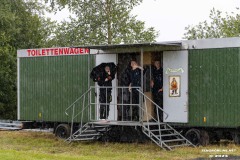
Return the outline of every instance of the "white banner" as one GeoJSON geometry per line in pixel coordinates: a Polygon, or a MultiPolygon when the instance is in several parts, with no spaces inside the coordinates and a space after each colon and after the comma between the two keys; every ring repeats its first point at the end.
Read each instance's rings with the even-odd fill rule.
{"type": "Polygon", "coordinates": [[[17,53],[17,57],[35,57],[52,56],[60,56],[77,55],[82,55],[93,54],[97,54],[98,52],[98,50],[86,48],[76,48],[62,47],[60,48],[48,48],[32,49],[18,50],[17,53]]]}

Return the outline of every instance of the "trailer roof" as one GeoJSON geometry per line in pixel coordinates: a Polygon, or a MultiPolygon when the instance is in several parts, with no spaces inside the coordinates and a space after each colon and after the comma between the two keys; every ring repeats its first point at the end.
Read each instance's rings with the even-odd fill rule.
{"type": "Polygon", "coordinates": [[[86,47],[92,49],[106,50],[111,49],[123,48],[136,47],[148,47],[152,46],[150,47],[163,46],[176,46],[180,47],[182,46],[182,42],[154,42],[152,43],[143,43],[127,44],[112,44],[100,45],[84,46],[76,46],[79,47],[83,48],[86,47]]]}
{"type": "MultiPolygon", "coordinates": [[[[102,51],[105,53],[109,52],[111,53],[115,52],[119,53],[134,52],[138,51],[142,48],[145,51],[164,51],[181,50],[182,48],[182,42],[178,42],[175,41],[171,42],[162,42],[144,43],[126,44],[113,44],[107,45],[109,44],[104,45],[80,46],[75,46],[75,48],[85,48],[94,49],[102,51]]],[[[100,51],[99,53],[101,53],[100,51]]]]}

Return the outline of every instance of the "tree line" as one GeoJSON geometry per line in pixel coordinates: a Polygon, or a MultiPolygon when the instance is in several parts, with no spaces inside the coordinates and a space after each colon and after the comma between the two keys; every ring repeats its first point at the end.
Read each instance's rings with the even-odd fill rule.
{"type": "MultiPolygon", "coordinates": [[[[18,49],[55,47],[89,45],[133,43],[155,42],[159,35],[159,31],[152,27],[146,29],[145,22],[136,19],[136,15],[131,14],[132,9],[141,3],[142,0],[60,0],[1,0],[0,3],[0,119],[16,119],[17,115],[17,66],[16,53],[18,49]],[[58,12],[67,7],[72,16],[70,16],[68,21],[63,21],[58,23],[45,16],[46,12],[58,12]]],[[[215,38],[238,36],[240,32],[240,25],[239,14],[234,13],[223,16],[221,11],[213,9],[210,13],[210,22],[205,21],[193,26],[186,26],[186,32],[183,38],[188,39],[215,38]]]]}

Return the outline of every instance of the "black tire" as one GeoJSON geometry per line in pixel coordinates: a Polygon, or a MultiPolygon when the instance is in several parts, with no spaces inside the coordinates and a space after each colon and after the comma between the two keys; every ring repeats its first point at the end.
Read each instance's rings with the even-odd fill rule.
{"type": "Polygon", "coordinates": [[[69,138],[70,134],[70,126],[67,124],[59,124],[56,129],[55,132],[55,136],[62,139],[66,139],[69,138]]]}
{"type": "Polygon", "coordinates": [[[191,129],[187,131],[185,135],[186,138],[193,144],[197,146],[200,145],[201,141],[200,131],[197,129],[191,129]]]}

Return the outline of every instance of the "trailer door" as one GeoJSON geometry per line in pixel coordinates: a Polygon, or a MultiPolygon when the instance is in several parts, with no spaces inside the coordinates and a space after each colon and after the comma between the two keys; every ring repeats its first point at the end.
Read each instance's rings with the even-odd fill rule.
{"type": "MultiPolygon", "coordinates": [[[[116,80],[117,75],[115,75],[115,79],[112,82],[113,89],[112,90],[112,101],[110,107],[109,115],[108,119],[111,120],[117,120],[117,110],[116,105],[112,105],[117,103],[117,96],[115,86],[116,88],[116,80]]],[[[96,66],[102,63],[115,62],[113,63],[117,64],[117,54],[100,54],[96,55],[96,66]]],[[[96,94],[97,92],[97,96],[96,99],[97,97],[96,101],[98,105],[99,102],[99,89],[97,89],[96,94]]],[[[101,106],[97,105],[96,107],[97,108],[96,112],[97,110],[97,119],[99,119],[99,107],[101,106]]],[[[96,87],[98,86],[96,82],[96,87]]]]}
{"type": "Polygon", "coordinates": [[[184,51],[169,51],[163,52],[163,89],[164,90],[163,97],[163,108],[165,112],[169,114],[167,117],[164,113],[164,122],[172,122],[187,123],[188,121],[188,51],[186,50],[184,51]]]}

